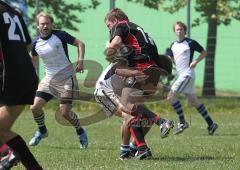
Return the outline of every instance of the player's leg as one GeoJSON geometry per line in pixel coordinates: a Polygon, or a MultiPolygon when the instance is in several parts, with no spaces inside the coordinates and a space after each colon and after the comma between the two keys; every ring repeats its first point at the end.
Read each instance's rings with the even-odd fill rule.
{"type": "Polygon", "coordinates": [[[37,92],[36,92],[33,105],[31,105],[31,110],[33,114],[34,121],[35,121],[38,127],[38,128],[35,132],[34,136],[32,138],[29,142],[29,145],[32,146],[38,145],[41,140],[42,139],[47,137],[48,136],[48,132],[47,128],[45,124],[45,114],[43,110],[43,106],[45,106],[45,104],[53,98],[53,96],[49,89],[49,78],[45,77],[41,80],[41,81],[38,86],[37,92]]]}
{"type": "Polygon", "coordinates": [[[141,115],[150,119],[158,126],[159,126],[160,130],[161,137],[164,138],[168,136],[169,132],[173,127],[173,121],[162,118],[161,117],[150,110],[143,104],[142,103],[142,96],[140,95],[136,96],[135,94],[139,92],[141,90],[134,88],[128,87],[124,87],[126,88],[123,88],[122,93],[121,100],[124,106],[129,110],[130,110],[130,113],[126,112],[127,113],[132,115],[133,116],[141,115]]]}
{"type": "Polygon", "coordinates": [[[38,145],[41,140],[42,139],[47,137],[48,136],[48,132],[47,128],[45,124],[45,114],[43,110],[43,108],[47,102],[51,99],[52,99],[53,96],[47,93],[39,91],[37,91],[34,100],[34,104],[30,106],[33,116],[34,120],[36,123],[38,127],[38,128],[35,133],[31,140],[30,139],[29,144],[30,146],[34,146],[38,145]]]}
{"type": "Polygon", "coordinates": [[[178,122],[175,134],[179,134],[183,132],[184,130],[188,128],[188,123],[186,122],[184,114],[181,103],[180,102],[177,98],[177,96],[187,90],[190,84],[191,84],[191,80],[192,78],[188,76],[180,76],[173,84],[167,98],[170,102],[173,108],[177,114],[178,116],[179,122],[178,122]]]}
{"type": "Polygon", "coordinates": [[[131,134],[128,127],[125,119],[123,117],[123,122],[121,126],[121,139],[120,154],[119,158],[122,160],[131,158],[132,155],[131,155],[129,143],[131,135],[131,134]]]}
{"type": "Polygon", "coordinates": [[[199,102],[195,93],[191,94],[186,94],[188,101],[190,105],[196,108],[200,115],[201,115],[208,125],[208,131],[209,135],[213,135],[215,131],[218,127],[219,126],[215,123],[214,123],[205,106],[203,103],[199,102]]]}
{"type": "Polygon", "coordinates": [[[88,145],[88,141],[87,134],[86,130],[81,126],[80,121],[78,118],[77,114],[71,110],[72,108],[72,101],[61,101],[61,103],[59,107],[59,111],[62,117],[63,117],[70,122],[72,126],[76,129],[76,131],[80,144],[80,148],[82,149],[86,149],[88,145]]]}
{"type": "Polygon", "coordinates": [[[9,151],[9,147],[7,145],[0,141],[0,161],[1,161],[3,157],[7,155],[9,151]]]}
{"type": "MultiPolygon", "coordinates": [[[[142,118],[141,123],[142,121],[141,125],[144,137],[145,137],[147,133],[148,133],[151,128],[153,123],[151,122],[153,121],[147,118],[142,118]]],[[[135,156],[137,151],[138,151],[137,145],[133,138],[132,137],[132,142],[129,143],[130,151],[132,156],[135,156]]],[[[151,156],[150,154],[149,156],[151,156]]]]}
{"type": "Polygon", "coordinates": [[[13,153],[12,153],[7,156],[1,161],[0,168],[4,169],[5,168],[11,168],[17,161],[21,160],[26,169],[35,169],[39,170],[42,169],[30,151],[22,137],[19,135],[10,130],[13,124],[22,111],[23,111],[24,107],[23,105],[19,105],[17,106],[2,106],[0,109],[0,140],[6,143],[13,151],[13,153]]]}
{"type": "MultiPolygon", "coordinates": [[[[128,159],[135,156],[135,155],[138,150],[138,148],[136,143],[133,138],[131,143],[129,143],[131,134],[129,130],[129,121],[132,119],[134,119],[134,117],[130,115],[123,112],[121,114],[121,117],[123,117],[123,123],[121,126],[121,141],[120,154],[120,158],[121,160],[128,159]]],[[[144,137],[149,131],[152,125],[152,120],[151,120],[147,118],[140,118],[139,121],[140,122],[136,125],[140,128],[142,128],[143,134],[144,137]]]]}
{"type": "Polygon", "coordinates": [[[137,147],[137,150],[134,157],[136,159],[147,159],[151,157],[152,155],[150,149],[147,144],[145,140],[145,136],[143,132],[143,128],[141,127],[142,121],[141,123],[141,118],[137,117],[134,117],[134,118],[128,121],[128,124],[129,130],[133,139],[134,140],[137,147]]]}

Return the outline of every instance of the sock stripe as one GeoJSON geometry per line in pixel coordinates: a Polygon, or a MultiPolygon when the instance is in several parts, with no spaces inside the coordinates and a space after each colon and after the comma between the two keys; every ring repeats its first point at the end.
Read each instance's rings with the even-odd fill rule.
{"type": "Polygon", "coordinates": [[[176,102],[172,104],[172,106],[177,108],[180,107],[181,107],[181,103],[178,101],[176,101],[176,102]]]}
{"type": "Polygon", "coordinates": [[[123,151],[130,151],[130,146],[129,145],[125,145],[121,144],[120,150],[123,151]]]}
{"type": "Polygon", "coordinates": [[[45,117],[43,112],[42,114],[36,117],[34,117],[35,122],[37,123],[38,127],[42,127],[45,126],[45,117]]]}
{"type": "Polygon", "coordinates": [[[182,106],[179,100],[175,101],[177,102],[172,103],[173,108],[177,114],[179,118],[180,123],[185,122],[184,113],[182,109],[182,106]]]}
{"type": "Polygon", "coordinates": [[[137,138],[135,134],[133,129],[131,128],[129,129],[133,138],[137,145],[138,147],[140,143],[137,138]]]}
{"type": "Polygon", "coordinates": [[[79,119],[78,118],[76,114],[77,113],[72,112],[71,115],[71,122],[73,126],[77,129],[80,129],[81,128],[79,119]]]}
{"type": "Polygon", "coordinates": [[[209,125],[211,125],[213,122],[211,118],[208,113],[208,111],[207,111],[205,106],[203,105],[205,104],[201,104],[198,108],[197,106],[198,113],[199,112],[208,124],[209,125]]]}

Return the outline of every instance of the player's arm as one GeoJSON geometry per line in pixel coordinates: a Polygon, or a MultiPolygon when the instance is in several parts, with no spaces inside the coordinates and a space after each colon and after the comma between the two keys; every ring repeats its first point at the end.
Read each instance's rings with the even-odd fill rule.
{"type": "Polygon", "coordinates": [[[28,52],[29,54],[32,48],[32,44],[31,43],[26,45],[28,52]]]}
{"type": "Polygon", "coordinates": [[[78,49],[78,57],[76,69],[77,72],[83,72],[84,68],[84,64],[83,64],[85,52],[85,44],[81,41],[79,39],[75,39],[73,43],[73,45],[77,47],[78,49]]]}
{"type": "Polygon", "coordinates": [[[33,67],[34,65],[35,69],[38,61],[38,56],[31,56],[33,67]]]}
{"type": "Polygon", "coordinates": [[[36,43],[37,41],[34,40],[32,44],[29,46],[28,44],[28,48],[32,47],[31,48],[31,53],[30,54],[33,66],[36,68],[38,63],[38,58],[39,56],[35,49],[36,43]]]}
{"type": "Polygon", "coordinates": [[[115,74],[116,74],[123,77],[133,77],[140,76],[144,76],[144,73],[141,71],[137,70],[133,70],[129,68],[125,68],[121,67],[123,68],[118,68],[115,70],[115,74]]]}
{"type": "Polygon", "coordinates": [[[122,42],[122,38],[119,36],[115,36],[109,44],[106,50],[105,49],[106,59],[109,61],[111,61],[113,57],[113,56],[117,51],[119,49],[120,45],[122,42]]]}
{"type": "Polygon", "coordinates": [[[195,60],[197,63],[204,59],[206,57],[207,53],[207,52],[208,51],[204,50],[200,53],[199,57],[195,60]]]}
{"type": "Polygon", "coordinates": [[[195,49],[193,50],[196,51],[200,52],[200,54],[197,59],[193,60],[190,64],[190,68],[195,68],[198,63],[206,57],[207,53],[207,52],[197,41],[193,40],[190,47],[191,48],[195,49]]]}

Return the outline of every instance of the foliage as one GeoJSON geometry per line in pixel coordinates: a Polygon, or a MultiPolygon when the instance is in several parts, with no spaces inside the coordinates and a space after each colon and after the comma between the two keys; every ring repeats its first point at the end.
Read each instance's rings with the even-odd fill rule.
{"type": "MultiPolygon", "coordinates": [[[[240,1],[236,0],[196,0],[195,6],[195,10],[200,13],[200,17],[195,18],[192,26],[197,26],[203,23],[207,23],[208,27],[207,48],[208,54],[205,61],[204,81],[203,84],[203,96],[212,97],[216,95],[215,84],[215,72],[214,74],[215,66],[215,56],[217,41],[217,26],[221,24],[228,25],[230,24],[232,19],[240,20],[240,1]]],[[[186,0],[171,0],[167,1],[163,0],[127,0],[136,3],[141,3],[150,8],[157,9],[157,10],[161,8],[165,11],[172,13],[179,11],[181,8],[185,7],[188,1],[186,0]]]]}
{"type": "MultiPolygon", "coordinates": [[[[91,8],[95,9],[100,3],[98,0],[92,0],[86,4],[85,5],[82,1],[77,3],[69,1],[63,0],[39,0],[39,11],[45,11],[50,13],[54,16],[55,24],[55,28],[59,29],[63,28],[67,28],[71,30],[77,31],[78,29],[75,23],[79,23],[82,22],[82,21],[79,16],[82,16],[78,14],[81,13],[91,8]]],[[[29,0],[27,3],[29,7],[35,11],[36,5],[36,0],[29,0]]],[[[35,19],[35,13],[32,13],[30,17],[30,23],[34,23],[35,19]]],[[[33,25],[35,24],[30,24],[33,25]]]]}
{"type": "MultiPolygon", "coordinates": [[[[196,3],[195,10],[200,13],[200,17],[194,19],[194,21],[193,26],[197,26],[202,23],[206,23],[212,18],[216,18],[218,22],[216,23],[226,25],[230,24],[232,18],[233,19],[240,20],[240,1],[238,0],[230,0],[232,1],[227,0],[196,0],[196,3]],[[212,14],[213,9],[214,1],[216,2],[217,1],[217,7],[216,14],[212,14]]],[[[145,6],[149,7],[150,8],[157,9],[157,10],[162,8],[163,10],[168,12],[170,13],[174,13],[178,11],[186,6],[187,0],[172,0],[168,1],[162,0],[128,0],[128,1],[137,3],[141,3],[145,6]]]]}

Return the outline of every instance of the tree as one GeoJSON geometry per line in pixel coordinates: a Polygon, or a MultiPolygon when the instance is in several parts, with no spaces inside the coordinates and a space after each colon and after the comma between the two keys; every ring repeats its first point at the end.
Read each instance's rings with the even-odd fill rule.
{"type": "MultiPolygon", "coordinates": [[[[199,26],[200,24],[207,23],[208,27],[207,40],[207,48],[208,54],[205,61],[204,79],[202,95],[206,97],[212,97],[216,95],[214,69],[215,71],[215,56],[217,41],[217,26],[221,24],[228,25],[230,24],[232,19],[240,20],[240,4],[239,0],[196,0],[195,7],[195,11],[199,12],[201,17],[195,18],[192,26],[199,26]]],[[[143,5],[157,10],[162,9],[167,12],[172,13],[176,12],[180,9],[185,7],[187,2],[186,0],[173,0],[169,1],[163,0],[127,0],[136,3],[142,3],[143,5]]]]}
{"type": "MultiPolygon", "coordinates": [[[[39,5],[40,11],[46,11],[54,15],[54,27],[58,29],[65,28],[76,31],[78,30],[75,23],[78,23],[82,22],[82,21],[79,16],[82,16],[78,14],[88,9],[92,8],[94,9],[101,3],[97,0],[92,0],[86,4],[81,3],[83,2],[73,3],[72,1],[60,0],[39,0],[39,5]]],[[[35,6],[36,0],[26,0],[27,2],[28,7],[33,10],[28,10],[31,11],[35,11],[35,6]]],[[[33,27],[35,20],[35,13],[32,13],[29,17],[29,22],[31,27],[33,27]]],[[[14,1],[18,1],[20,0],[16,0],[14,1]]]]}

